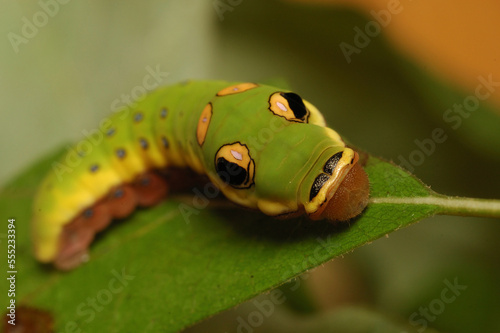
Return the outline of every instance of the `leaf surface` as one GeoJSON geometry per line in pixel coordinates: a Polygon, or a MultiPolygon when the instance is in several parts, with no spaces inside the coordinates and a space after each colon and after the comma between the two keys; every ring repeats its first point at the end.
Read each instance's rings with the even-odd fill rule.
{"type": "MultiPolygon", "coordinates": [[[[98,237],[92,246],[89,262],[68,273],[60,272],[37,263],[31,255],[29,224],[32,198],[37,185],[43,174],[48,171],[54,156],[50,156],[25,172],[6,187],[1,195],[0,210],[16,218],[17,252],[17,302],[49,310],[53,313],[58,331],[71,330],[77,327],[85,331],[177,331],[202,319],[231,307],[282,284],[294,276],[383,236],[393,231],[439,212],[439,207],[432,205],[377,203],[369,205],[360,218],[347,224],[334,226],[324,222],[311,222],[305,218],[278,221],[259,213],[232,208],[209,207],[195,212],[189,217],[178,208],[186,203],[179,197],[171,198],[151,209],[137,211],[126,220],[114,222],[111,228],[98,237]]],[[[370,156],[365,168],[370,177],[372,198],[426,197],[431,195],[430,189],[398,167],[370,156]]],[[[3,279],[2,290],[8,287],[3,279]]]]}

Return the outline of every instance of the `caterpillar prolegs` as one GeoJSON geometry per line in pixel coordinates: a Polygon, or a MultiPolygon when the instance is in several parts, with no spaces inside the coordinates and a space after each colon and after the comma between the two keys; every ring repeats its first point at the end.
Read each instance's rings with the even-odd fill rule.
{"type": "Polygon", "coordinates": [[[292,92],[261,84],[214,81],[191,81],[159,89],[149,94],[134,107],[113,115],[99,126],[102,141],[95,145],[77,145],[53,165],[64,165],[72,153],[79,156],[68,172],[50,172],[42,182],[35,199],[32,225],[35,256],[40,262],[53,262],[59,269],[70,269],[80,264],[95,234],[105,228],[113,219],[127,217],[137,205],[146,207],[155,204],[165,197],[171,184],[164,176],[174,170],[186,168],[205,176],[230,200],[242,206],[259,210],[268,215],[284,218],[305,214],[312,220],[323,219],[345,221],[359,215],[367,204],[369,193],[368,178],[360,165],[358,153],[347,147],[337,133],[326,126],[323,116],[313,105],[292,92]]]}

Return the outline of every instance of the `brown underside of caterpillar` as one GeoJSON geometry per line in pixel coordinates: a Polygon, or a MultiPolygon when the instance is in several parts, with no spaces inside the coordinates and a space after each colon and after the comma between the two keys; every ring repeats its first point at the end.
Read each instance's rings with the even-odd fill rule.
{"type": "Polygon", "coordinates": [[[102,198],[93,205],[85,209],[69,223],[65,225],[59,238],[59,249],[53,265],[60,270],[71,270],[87,260],[88,249],[96,234],[104,229],[115,219],[122,219],[128,216],[138,207],[150,207],[160,202],[171,191],[177,192],[189,188],[206,181],[206,177],[194,174],[191,170],[173,168],[165,170],[152,170],[139,175],[132,183],[122,184],[113,188],[102,198]]]}

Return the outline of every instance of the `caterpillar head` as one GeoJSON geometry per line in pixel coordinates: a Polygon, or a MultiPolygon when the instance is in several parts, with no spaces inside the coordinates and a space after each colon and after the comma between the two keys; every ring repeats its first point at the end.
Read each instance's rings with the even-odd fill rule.
{"type": "Polygon", "coordinates": [[[359,154],[346,147],[346,149],[331,156],[323,166],[322,172],[317,175],[312,183],[307,182],[303,185],[310,186],[309,202],[305,206],[310,218],[314,220],[323,219],[327,219],[331,221],[346,221],[359,215],[367,205],[369,196],[369,183],[367,175],[359,163],[359,154]]]}
{"type": "MultiPolygon", "coordinates": [[[[280,140],[272,141],[261,151],[252,152],[248,146],[239,142],[224,145],[217,151],[214,162],[218,177],[224,182],[223,192],[237,202],[241,196],[245,200],[254,196],[258,199],[258,208],[267,214],[284,217],[304,210],[312,220],[327,219],[333,221],[346,221],[359,215],[367,205],[369,193],[369,184],[367,175],[359,163],[359,155],[351,149],[340,146],[326,146],[332,143],[328,138],[316,146],[305,141],[317,131],[324,132],[325,128],[310,126],[304,135],[292,135],[292,126],[280,132],[280,140]]],[[[317,137],[325,135],[320,132],[317,137]]]]}
{"type": "Polygon", "coordinates": [[[253,84],[241,84],[223,89],[212,102],[205,107],[198,123],[197,134],[199,146],[205,146],[205,153],[215,171],[211,178],[231,200],[244,206],[257,208],[270,216],[293,216],[306,212],[311,219],[348,220],[360,214],[368,202],[369,187],[368,178],[358,162],[358,154],[346,147],[338,133],[326,127],[321,113],[311,104],[295,93],[278,91],[271,87],[257,86],[253,84]],[[224,117],[218,115],[221,109],[225,110],[224,117]],[[207,135],[210,127],[212,132],[207,135]]]}

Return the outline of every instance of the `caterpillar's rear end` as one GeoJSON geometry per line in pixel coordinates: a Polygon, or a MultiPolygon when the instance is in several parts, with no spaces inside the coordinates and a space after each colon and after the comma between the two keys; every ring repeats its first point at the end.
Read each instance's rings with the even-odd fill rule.
{"type": "Polygon", "coordinates": [[[197,115],[190,110],[196,110],[228,83],[219,82],[202,82],[190,84],[180,84],[157,90],[138,103],[137,107],[124,109],[101,122],[99,127],[90,131],[88,136],[69,149],[59,161],[53,162],[51,171],[45,178],[40,186],[35,199],[32,226],[32,236],[36,258],[42,262],[54,262],[59,269],[70,269],[86,259],[87,250],[96,233],[107,227],[112,220],[127,217],[137,206],[144,207],[153,205],[166,196],[169,187],[164,176],[164,171],[170,167],[181,168],[189,167],[199,172],[203,168],[193,151],[186,147],[187,141],[183,134],[195,130],[196,126],[191,118],[197,115]]]}

